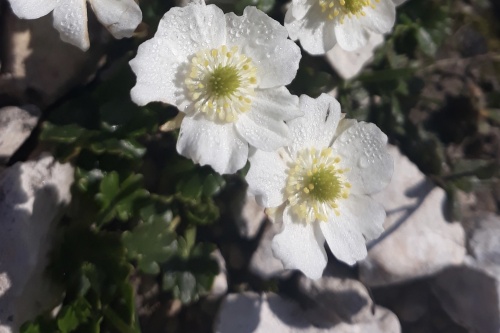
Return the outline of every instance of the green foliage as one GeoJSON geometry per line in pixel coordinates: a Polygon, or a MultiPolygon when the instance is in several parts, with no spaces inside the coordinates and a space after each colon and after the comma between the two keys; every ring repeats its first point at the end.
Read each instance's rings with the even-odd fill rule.
{"type": "Polygon", "coordinates": [[[160,268],[159,264],[164,262],[175,254],[178,250],[177,242],[175,233],[170,230],[171,222],[169,216],[165,215],[152,215],[141,224],[131,231],[125,231],[122,235],[124,245],[127,250],[128,258],[137,260],[137,268],[148,274],[160,274],[160,268]]]}
{"type": "Polygon", "coordinates": [[[209,255],[215,248],[212,244],[199,242],[196,238],[196,226],[214,223],[219,217],[219,211],[213,199],[225,184],[224,179],[208,167],[200,167],[175,153],[175,133],[163,134],[157,132],[160,125],[176,115],[175,109],[158,105],[139,107],[123,96],[128,96],[135,80],[126,63],[118,61],[117,68],[103,80],[98,76],[92,84],[52,110],[41,131],[40,138],[53,146],[56,157],[63,161],[69,161],[75,165],[75,179],[71,206],[60,227],[60,238],[52,255],[50,270],[51,275],[64,289],[62,306],[55,316],[45,313],[22,327],[22,333],[111,332],[140,333],[134,301],[134,291],[130,277],[142,274],[154,275],[164,282],[164,292],[187,303],[195,301],[209,290],[219,267],[209,255]],[[157,167],[152,170],[148,169],[151,165],[157,167]]]}
{"type": "Polygon", "coordinates": [[[202,243],[195,244],[194,239],[194,229],[188,229],[185,236],[178,238],[178,242],[179,250],[176,256],[163,265],[164,270],[162,283],[164,291],[171,291],[174,297],[179,299],[184,303],[188,303],[198,299],[199,295],[205,293],[209,290],[218,271],[218,266],[216,262],[210,255],[215,249],[213,245],[202,243]]]}
{"type": "Polygon", "coordinates": [[[96,194],[96,199],[99,203],[101,207],[99,214],[98,221],[101,223],[105,223],[110,221],[116,217],[122,221],[126,221],[130,219],[134,213],[134,206],[139,201],[149,195],[149,192],[143,188],[141,182],[143,177],[139,174],[133,174],[128,177],[120,184],[118,172],[112,172],[103,177],[100,184],[100,193],[96,194]]]}

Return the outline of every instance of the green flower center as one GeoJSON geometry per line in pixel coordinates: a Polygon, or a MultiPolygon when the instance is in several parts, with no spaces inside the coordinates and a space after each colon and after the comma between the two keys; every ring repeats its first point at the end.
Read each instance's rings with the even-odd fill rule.
{"type": "Polygon", "coordinates": [[[338,175],[338,170],[333,166],[323,166],[318,169],[312,172],[311,176],[305,179],[310,196],[315,199],[322,202],[331,201],[337,199],[341,196],[342,190],[342,185],[341,180],[338,175]]]}
{"type": "Polygon", "coordinates": [[[340,157],[334,156],[331,148],[326,148],[319,151],[313,148],[309,149],[305,149],[297,153],[296,160],[289,168],[286,188],[285,193],[292,210],[298,217],[309,223],[318,220],[326,222],[332,211],[337,215],[341,214],[338,208],[338,200],[347,199],[349,195],[350,184],[345,178],[345,173],[349,170],[338,166],[341,161],[340,157]]]}
{"type": "Polygon", "coordinates": [[[215,96],[220,97],[225,97],[229,95],[234,93],[240,86],[240,80],[238,71],[235,67],[229,66],[219,66],[209,75],[208,82],[208,88],[211,93],[215,96]]]}
{"type": "Polygon", "coordinates": [[[200,112],[206,115],[210,119],[214,121],[233,122],[237,120],[239,115],[251,109],[252,101],[255,94],[254,90],[257,86],[257,69],[253,64],[251,59],[238,52],[238,46],[233,46],[230,50],[225,44],[218,48],[201,50],[195,54],[191,61],[188,77],[185,80],[186,87],[190,98],[194,105],[194,112],[200,112]]]}

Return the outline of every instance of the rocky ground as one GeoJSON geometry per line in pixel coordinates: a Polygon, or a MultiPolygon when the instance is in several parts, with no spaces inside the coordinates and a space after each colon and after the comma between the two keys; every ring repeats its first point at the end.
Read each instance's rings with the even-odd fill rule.
{"type": "MultiPolygon", "coordinates": [[[[404,137],[381,117],[366,116],[388,132],[395,164],[394,178],[388,188],[376,196],[386,209],[385,234],[368,244],[369,256],[353,268],[331,257],[323,278],[317,281],[310,281],[297,272],[284,271],[281,263],[272,256],[269,243],[277,231],[237,178],[215,198],[222,212],[218,223],[200,230],[200,234],[216,243],[218,250],[213,253],[221,269],[209,295],[190,305],[183,305],[159,292],[157,280],[138,273],[132,277],[137,294],[136,305],[142,332],[240,332],[423,333],[500,332],[500,82],[500,29],[497,3],[460,1],[453,10],[456,20],[450,27],[449,37],[439,45],[434,59],[413,74],[424,82],[419,91],[419,98],[403,115],[405,127],[419,134],[404,137]]],[[[45,273],[54,232],[70,199],[74,168],[53,159],[50,148],[38,140],[40,125],[56,106],[71,98],[75,92],[91,84],[96,73],[106,74],[107,59],[114,57],[113,51],[97,45],[86,53],[60,41],[48,17],[31,21],[18,20],[10,11],[5,1],[0,6],[0,246],[0,333],[15,332],[22,323],[57,305],[61,293],[45,273]]],[[[333,51],[322,61],[328,74],[341,78],[351,78],[372,54],[368,47],[354,58],[333,51]]],[[[91,20],[93,44],[105,45],[109,37],[91,20]]],[[[382,103],[372,96],[367,103],[375,110],[382,103]]],[[[372,40],[376,45],[383,39],[375,35],[372,40]]]]}

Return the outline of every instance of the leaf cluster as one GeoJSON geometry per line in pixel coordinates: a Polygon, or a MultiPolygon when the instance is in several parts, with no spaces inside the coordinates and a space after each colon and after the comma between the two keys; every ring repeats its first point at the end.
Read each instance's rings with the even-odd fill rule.
{"type": "Polygon", "coordinates": [[[52,109],[39,137],[54,149],[54,154],[60,161],[73,163],[75,170],[75,180],[72,190],[72,202],[59,228],[59,240],[54,246],[49,273],[63,290],[61,307],[56,314],[46,313],[25,324],[21,331],[25,333],[48,332],[140,332],[134,296],[137,285],[132,283],[145,274],[156,278],[165,296],[179,299],[184,303],[192,302],[208,292],[219,269],[211,255],[216,246],[197,240],[197,226],[214,223],[219,217],[219,210],[213,199],[225,184],[225,180],[209,168],[201,168],[185,158],[179,157],[175,150],[176,132],[158,133],[158,126],[176,115],[175,109],[161,105],[139,107],[123,96],[128,95],[134,83],[134,78],[126,63],[97,76],[93,82],[52,109]]]}

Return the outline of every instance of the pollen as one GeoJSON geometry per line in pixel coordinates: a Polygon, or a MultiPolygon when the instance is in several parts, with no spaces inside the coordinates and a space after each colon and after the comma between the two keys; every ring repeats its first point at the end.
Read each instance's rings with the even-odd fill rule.
{"type": "Polygon", "coordinates": [[[349,170],[338,166],[342,159],[338,156],[335,156],[331,148],[327,148],[320,150],[312,148],[305,149],[297,153],[295,161],[289,168],[286,188],[285,192],[292,210],[298,217],[309,223],[316,221],[327,221],[328,217],[333,212],[336,216],[340,215],[340,211],[338,207],[338,201],[348,199],[351,185],[346,179],[345,175],[349,170]]]}
{"type": "Polygon", "coordinates": [[[380,0],[319,0],[319,4],[323,13],[325,13],[326,17],[331,20],[338,20],[342,25],[346,17],[350,18],[355,17],[359,18],[359,17],[367,15],[365,11],[367,7],[374,8],[376,3],[380,2],[380,0]]]}
{"type": "Polygon", "coordinates": [[[229,122],[233,122],[237,120],[239,115],[250,110],[255,93],[254,91],[257,85],[257,70],[251,59],[240,53],[236,45],[229,49],[226,45],[223,45],[215,49],[208,49],[197,52],[191,61],[188,76],[185,81],[189,96],[193,102],[196,110],[204,114],[210,119],[216,121],[229,122]]]}

